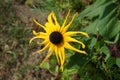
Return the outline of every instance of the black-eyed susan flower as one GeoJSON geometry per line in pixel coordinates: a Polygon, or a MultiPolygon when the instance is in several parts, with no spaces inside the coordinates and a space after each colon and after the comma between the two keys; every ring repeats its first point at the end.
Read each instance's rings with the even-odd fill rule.
{"type": "Polygon", "coordinates": [[[59,24],[55,15],[54,12],[51,12],[48,16],[48,22],[45,23],[45,25],[43,25],[39,23],[34,19],[33,20],[35,23],[44,29],[44,32],[37,32],[33,30],[33,34],[36,36],[34,37],[30,40],[30,44],[34,39],[38,38],[43,39],[43,40],[44,41],[39,44],[43,44],[46,46],[36,52],[37,53],[39,53],[47,49],[48,49],[48,53],[44,60],[41,62],[43,63],[54,53],[55,53],[57,60],[57,61],[60,66],[60,67],[62,71],[64,66],[65,60],[65,48],[68,49],[78,52],[78,53],[87,54],[85,51],[77,49],[70,45],[70,42],[75,42],[81,45],[83,49],[84,47],[85,49],[85,44],[71,37],[72,36],[76,34],[81,34],[87,37],[89,37],[87,33],[78,31],[68,31],[68,30],[72,23],[74,19],[77,15],[77,13],[74,14],[71,21],[67,24],[66,23],[70,14],[70,10],[69,10],[67,15],[61,27],[60,24],[59,24]]]}

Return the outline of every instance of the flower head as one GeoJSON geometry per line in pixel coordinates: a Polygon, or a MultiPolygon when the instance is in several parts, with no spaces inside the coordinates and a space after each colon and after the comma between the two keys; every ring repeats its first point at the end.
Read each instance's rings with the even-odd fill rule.
{"type": "Polygon", "coordinates": [[[67,15],[61,27],[60,24],[59,24],[55,15],[54,12],[51,12],[48,16],[48,22],[45,23],[45,25],[43,25],[39,23],[34,19],[33,20],[35,23],[44,29],[44,32],[37,32],[33,30],[33,34],[36,36],[31,39],[30,40],[30,44],[34,39],[38,38],[43,39],[43,40],[44,41],[39,44],[44,44],[45,46],[45,47],[37,51],[37,53],[41,52],[47,49],[48,49],[48,53],[44,60],[41,62],[43,63],[53,54],[51,53],[55,53],[57,60],[58,64],[59,64],[62,71],[63,71],[63,69],[65,61],[65,48],[68,49],[78,52],[78,53],[87,54],[85,51],[77,49],[70,45],[70,42],[75,42],[81,45],[83,49],[84,47],[85,49],[85,47],[84,43],[81,42],[71,37],[72,36],[76,34],[81,34],[87,37],[89,37],[87,33],[78,31],[68,31],[68,30],[74,19],[77,15],[77,13],[74,14],[71,21],[67,24],[66,23],[70,14],[70,10],[69,10],[67,15]]]}

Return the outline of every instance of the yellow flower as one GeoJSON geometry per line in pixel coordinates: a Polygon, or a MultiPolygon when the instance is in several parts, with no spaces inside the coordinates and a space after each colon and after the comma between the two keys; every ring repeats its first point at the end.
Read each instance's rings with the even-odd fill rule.
{"type": "Polygon", "coordinates": [[[74,42],[78,43],[83,47],[81,48],[85,48],[85,47],[84,43],[81,42],[71,37],[72,36],[76,34],[81,34],[87,37],[89,37],[87,33],[78,31],[67,31],[72,23],[74,19],[77,15],[77,13],[74,14],[71,21],[66,25],[66,23],[70,14],[70,10],[69,10],[67,15],[61,27],[60,24],[59,24],[55,15],[54,12],[51,12],[48,16],[48,22],[45,23],[45,25],[42,25],[39,23],[34,19],[33,20],[35,23],[44,29],[44,32],[37,32],[33,30],[33,34],[36,36],[34,37],[30,40],[30,44],[34,39],[38,38],[43,39],[43,40],[44,41],[39,44],[43,44],[46,46],[43,49],[39,50],[33,54],[38,53],[39,53],[47,49],[49,49],[48,52],[47,56],[45,58],[42,62],[43,63],[53,54],[51,53],[55,53],[57,60],[58,64],[59,64],[62,71],[63,71],[63,69],[65,61],[65,48],[68,49],[75,51],[80,53],[87,54],[85,51],[77,49],[72,46],[71,46],[69,42],[74,42]]]}

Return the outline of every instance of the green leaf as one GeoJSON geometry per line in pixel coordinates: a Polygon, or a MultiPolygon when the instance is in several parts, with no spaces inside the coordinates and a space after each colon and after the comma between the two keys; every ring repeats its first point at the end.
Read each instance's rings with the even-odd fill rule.
{"type": "Polygon", "coordinates": [[[112,57],[109,57],[106,63],[107,67],[110,68],[115,64],[116,64],[116,59],[112,57]]]}
{"type": "Polygon", "coordinates": [[[87,61],[89,59],[85,58],[88,56],[78,53],[75,53],[72,57],[71,55],[69,62],[67,63],[66,68],[70,69],[71,68],[79,69],[80,67],[84,67],[83,66],[87,61]]]}
{"type": "Polygon", "coordinates": [[[111,35],[109,34],[112,32],[113,28],[114,28],[116,27],[112,27],[116,24],[117,19],[118,18],[114,17],[110,19],[108,23],[107,21],[107,23],[104,30],[103,31],[103,35],[106,37],[110,38],[111,35]]]}
{"type": "Polygon", "coordinates": [[[117,66],[120,68],[120,58],[117,58],[116,61],[117,66]]]}
{"type": "Polygon", "coordinates": [[[57,64],[56,66],[52,67],[50,67],[49,71],[52,73],[59,73],[60,68],[59,67],[57,64]]]}
{"type": "Polygon", "coordinates": [[[105,59],[105,63],[107,60],[110,56],[110,52],[107,46],[103,46],[100,50],[102,52],[106,55],[105,59]]]}
{"type": "Polygon", "coordinates": [[[107,46],[103,46],[100,50],[102,52],[106,55],[110,54],[109,50],[107,46]]]}
{"type": "Polygon", "coordinates": [[[79,14],[77,18],[82,18],[86,16],[87,17],[91,19],[95,18],[96,17],[95,21],[92,23],[87,27],[85,29],[86,32],[92,34],[90,33],[95,34],[100,33],[101,35],[107,37],[105,38],[110,38],[117,34],[120,30],[119,26],[117,25],[116,24],[117,21],[117,16],[116,18],[117,14],[116,13],[117,7],[116,3],[115,5],[116,0],[109,0],[111,1],[105,0],[100,0],[102,1],[97,0],[94,4],[90,6],[82,12],[79,14]],[[114,26],[115,26],[115,24],[117,27],[117,31],[115,31],[116,29],[116,27],[112,27],[114,26]],[[114,33],[110,35],[110,32],[114,33]]]}
{"type": "Polygon", "coordinates": [[[65,69],[63,73],[63,75],[67,73],[68,75],[72,74],[77,73],[77,70],[74,68],[70,69],[65,69]]]}
{"type": "Polygon", "coordinates": [[[101,13],[99,18],[101,19],[105,17],[113,10],[118,6],[116,4],[112,2],[109,2],[105,4],[102,10],[102,13],[101,13]]]}
{"type": "Polygon", "coordinates": [[[117,43],[117,42],[119,39],[119,34],[117,34],[114,40],[115,41],[109,41],[105,40],[105,42],[109,44],[113,44],[117,43]]]}
{"type": "Polygon", "coordinates": [[[109,30],[108,29],[109,25],[108,27],[109,20],[110,22],[113,16],[114,15],[115,15],[116,8],[113,7],[113,11],[112,9],[111,11],[108,15],[101,19],[101,18],[96,19],[94,22],[87,27],[85,28],[86,32],[94,34],[97,34],[98,32],[102,35],[104,35],[108,32],[105,32],[109,30]]]}
{"type": "Polygon", "coordinates": [[[82,18],[86,16],[90,18],[96,17],[97,16],[101,14],[102,12],[103,14],[104,9],[110,4],[115,2],[117,0],[109,0],[111,1],[105,0],[98,0],[92,5],[91,5],[83,11],[78,15],[78,18],[82,18]]]}
{"type": "Polygon", "coordinates": [[[47,69],[49,70],[50,68],[50,64],[48,62],[45,62],[39,66],[42,68],[47,69]]]}
{"type": "Polygon", "coordinates": [[[116,22],[117,23],[112,22],[116,25],[112,26],[114,28],[110,29],[113,31],[109,32],[109,37],[113,37],[114,36],[120,32],[120,21],[119,20],[115,20],[116,22]]]}
{"type": "MultiPolygon", "coordinates": [[[[91,14],[92,11],[94,11],[94,10],[98,10],[99,7],[105,2],[105,0],[101,0],[101,1],[97,0],[94,4],[88,7],[88,8],[83,11],[78,15],[78,18],[82,18],[85,17],[86,15],[89,15],[89,12],[91,14]]],[[[96,13],[94,13],[96,15],[96,13]]],[[[97,12],[97,11],[96,11],[97,12]]],[[[97,14],[98,14],[98,13],[97,14]]]]}
{"type": "Polygon", "coordinates": [[[90,45],[90,48],[92,48],[96,45],[97,39],[96,38],[92,38],[90,45]]]}
{"type": "Polygon", "coordinates": [[[63,73],[62,72],[62,76],[61,80],[72,80],[70,76],[70,75],[78,73],[76,72],[78,71],[74,68],[75,69],[71,68],[73,69],[65,69],[63,73]]]}
{"type": "Polygon", "coordinates": [[[50,61],[51,64],[56,64],[57,62],[56,55],[52,55],[50,61]]]}

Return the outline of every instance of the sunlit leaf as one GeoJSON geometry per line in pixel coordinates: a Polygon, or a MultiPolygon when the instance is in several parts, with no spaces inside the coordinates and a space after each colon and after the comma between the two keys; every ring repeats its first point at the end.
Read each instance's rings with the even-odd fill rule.
{"type": "Polygon", "coordinates": [[[50,66],[48,62],[45,62],[39,66],[42,68],[47,69],[49,70],[50,68],[50,66]]]}

